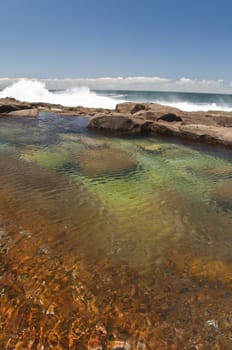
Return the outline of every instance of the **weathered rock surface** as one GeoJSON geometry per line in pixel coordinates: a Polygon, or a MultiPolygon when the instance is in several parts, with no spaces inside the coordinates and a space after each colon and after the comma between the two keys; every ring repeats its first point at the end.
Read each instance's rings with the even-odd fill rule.
{"type": "Polygon", "coordinates": [[[117,105],[115,112],[93,116],[89,121],[88,127],[97,130],[104,130],[108,132],[132,134],[146,132],[152,134],[157,134],[180,137],[186,139],[210,143],[215,143],[222,144],[226,146],[232,146],[232,112],[215,111],[203,112],[185,112],[175,108],[154,103],[135,103],[130,102],[117,105]]]}
{"type": "Polygon", "coordinates": [[[212,195],[213,198],[220,207],[225,210],[232,210],[232,183],[229,179],[228,181],[224,181],[223,183],[219,183],[215,188],[214,192],[212,195]]]}
{"type": "Polygon", "coordinates": [[[136,117],[132,117],[124,115],[117,113],[110,113],[108,114],[104,114],[90,118],[88,125],[88,128],[93,129],[97,129],[103,131],[109,131],[113,133],[136,134],[144,133],[148,131],[149,127],[152,123],[152,121],[142,118],[138,116],[136,117]]]}
{"type": "Polygon", "coordinates": [[[223,144],[227,146],[232,146],[232,128],[228,127],[214,126],[205,125],[201,124],[192,124],[170,123],[170,124],[163,122],[159,122],[151,124],[150,131],[155,134],[155,133],[172,136],[180,137],[192,140],[204,141],[210,143],[218,143],[223,144]]]}
{"type": "Polygon", "coordinates": [[[33,106],[32,104],[18,101],[12,98],[3,98],[5,99],[0,99],[0,116],[6,116],[25,117],[37,117],[38,113],[38,109],[33,106]]]}
{"type": "Polygon", "coordinates": [[[80,106],[72,107],[63,106],[59,104],[43,103],[33,103],[33,106],[39,110],[40,111],[49,112],[65,116],[93,116],[97,114],[104,113],[108,113],[112,110],[101,108],[92,108],[80,106]]]}
{"type": "Polygon", "coordinates": [[[66,116],[86,116],[91,117],[88,123],[88,128],[115,134],[139,134],[143,133],[167,135],[174,136],[197,141],[222,144],[226,146],[232,146],[232,112],[215,111],[201,112],[186,112],[175,108],[154,103],[145,103],[127,102],[118,104],[114,110],[99,108],[90,108],[78,106],[76,107],[66,107],[58,104],[42,103],[31,103],[21,102],[11,98],[0,99],[0,116],[11,116],[36,117],[39,111],[44,111],[66,116]]]}

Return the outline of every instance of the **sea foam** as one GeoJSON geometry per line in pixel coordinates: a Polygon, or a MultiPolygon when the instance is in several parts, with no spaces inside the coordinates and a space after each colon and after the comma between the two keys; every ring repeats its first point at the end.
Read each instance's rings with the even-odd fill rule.
{"type": "Polygon", "coordinates": [[[5,89],[0,92],[0,98],[8,97],[12,97],[22,101],[33,102],[44,102],[49,103],[60,104],[66,106],[79,106],[99,108],[100,107],[105,108],[114,109],[117,103],[122,102],[122,100],[114,99],[110,97],[98,95],[98,94],[92,91],[87,87],[77,87],[61,91],[49,91],[46,87],[45,83],[37,80],[22,79],[5,88],[5,89]]]}
{"type": "Polygon", "coordinates": [[[7,97],[13,97],[21,101],[34,102],[44,102],[64,105],[65,106],[80,106],[98,108],[103,108],[114,109],[117,103],[133,101],[131,102],[153,102],[178,108],[184,111],[204,111],[213,110],[232,111],[232,97],[228,102],[228,96],[224,95],[220,95],[191,93],[192,94],[170,92],[134,91],[113,91],[107,90],[99,92],[91,91],[89,87],[79,86],[64,90],[54,91],[48,90],[45,83],[38,80],[24,79],[20,79],[17,81],[10,85],[0,92],[0,98],[7,97]],[[194,96],[194,101],[190,99],[194,96]],[[204,96],[204,101],[202,101],[202,96],[204,96]]]}
{"type": "Polygon", "coordinates": [[[155,102],[164,105],[166,105],[177,108],[181,110],[190,112],[193,111],[201,111],[205,112],[210,111],[231,111],[232,109],[231,107],[216,103],[194,103],[182,101],[177,101],[173,102],[163,100],[157,101],[155,102]]]}

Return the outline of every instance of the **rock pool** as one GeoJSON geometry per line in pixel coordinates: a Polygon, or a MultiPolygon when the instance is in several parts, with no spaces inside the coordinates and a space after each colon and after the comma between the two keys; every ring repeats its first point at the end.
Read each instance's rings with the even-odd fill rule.
{"type": "Polygon", "coordinates": [[[180,142],[170,139],[142,137],[109,137],[87,131],[85,118],[40,114],[38,119],[1,119],[0,134],[0,349],[58,349],[120,350],[173,349],[232,349],[232,152],[223,148],[180,142]]]}

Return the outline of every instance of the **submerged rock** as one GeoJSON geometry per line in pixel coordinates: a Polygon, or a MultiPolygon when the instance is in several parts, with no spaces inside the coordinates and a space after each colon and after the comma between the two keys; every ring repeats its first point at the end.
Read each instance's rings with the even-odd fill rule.
{"type": "Polygon", "coordinates": [[[132,350],[132,347],[131,346],[128,342],[116,340],[115,341],[109,342],[109,344],[107,348],[107,350],[132,350]]]}
{"type": "Polygon", "coordinates": [[[103,149],[100,151],[97,149],[89,149],[79,155],[79,156],[76,160],[81,173],[85,175],[92,176],[97,176],[111,174],[119,174],[122,172],[134,170],[138,166],[134,159],[127,154],[127,153],[117,149],[103,149]]]}
{"type": "Polygon", "coordinates": [[[232,210],[232,182],[230,181],[224,181],[226,182],[220,183],[218,184],[215,189],[213,196],[213,198],[220,207],[225,210],[232,210]]]}
{"type": "Polygon", "coordinates": [[[96,138],[86,136],[82,136],[80,139],[82,143],[88,147],[93,148],[99,148],[107,146],[105,145],[107,144],[103,141],[96,138]]]}
{"type": "Polygon", "coordinates": [[[59,150],[55,150],[51,149],[51,150],[47,149],[47,150],[40,151],[30,152],[23,154],[22,153],[21,159],[22,159],[28,162],[32,162],[37,164],[45,168],[55,169],[56,168],[61,168],[65,166],[66,164],[70,162],[69,158],[68,157],[64,152],[60,152],[59,150]]]}

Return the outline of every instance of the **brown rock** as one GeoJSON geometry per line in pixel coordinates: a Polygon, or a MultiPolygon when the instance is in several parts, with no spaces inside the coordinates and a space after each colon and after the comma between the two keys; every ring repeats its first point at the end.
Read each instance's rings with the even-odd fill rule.
{"type": "Polygon", "coordinates": [[[128,342],[122,341],[117,340],[110,342],[107,347],[107,350],[130,350],[132,349],[131,345],[128,342]]]}
{"type": "Polygon", "coordinates": [[[19,101],[13,98],[2,98],[4,99],[0,99],[0,114],[7,114],[14,111],[25,109],[30,109],[34,107],[29,103],[19,101]]]}
{"type": "Polygon", "coordinates": [[[212,195],[213,198],[220,207],[225,210],[232,210],[232,183],[229,179],[228,181],[224,181],[223,183],[220,183],[216,186],[212,195]]]}
{"type": "Polygon", "coordinates": [[[212,143],[220,143],[226,145],[232,146],[232,128],[227,127],[215,126],[211,126],[199,124],[200,125],[195,125],[189,124],[191,125],[181,125],[179,129],[180,130],[180,134],[179,135],[186,138],[209,142],[212,143]]]}
{"type": "Polygon", "coordinates": [[[128,116],[123,115],[114,113],[115,114],[109,114],[96,116],[90,119],[88,124],[88,128],[93,129],[104,131],[107,131],[112,133],[135,134],[139,134],[147,131],[149,126],[152,122],[147,120],[143,118],[128,116]]]}
{"type": "Polygon", "coordinates": [[[6,116],[25,117],[37,117],[38,113],[38,109],[34,108],[32,104],[24,102],[19,101],[13,98],[2,98],[4,99],[0,99],[0,116],[6,116]]]}
{"type": "Polygon", "coordinates": [[[155,134],[155,133],[164,135],[173,136],[179,137],[191,140],[203,141],[207,143],[217,143],[222,144],[228,146],[232,146],[232,128],[226,127],[216,126],[214,125],[212,126],[200,124],[187,124],[176,122],[168,122],[160,121],[158,122],[154,122],[149,128],[150,132],[155,134]]]}
{"type": "Polygon", "coordinates": [[[146,103],[126,102],[117,105],[115,111],[101,108],[88,108],[79,106],[75,107],[66,107],[58,104],[40,103],[31,103],[21,102],[11,98],[0,99],[0,116],[12,116],[35,117],[38,115],[38,110],[47,111],[58,114],[72,116],[92,116],[88,124],[88,128],[118,134],[137,134],[146,133],[167,135],[205,142],[222,144],[226,146],[232,146],[232,112],[215,111],[201,112],[185,112],[175,108],[154,103],[146,103]]]}
{"type": "Polygon", "coordinates": [[[116,105],[116,109],[115,107],[116,112],[124,114],[133,114],[139,111],[147,109],[146,108],[146,104],[130,102],[124,102],[126,103],[121,103],[116,105]]]}
{"type": "Polygon", "coordinates": [[[117,149],[102,149],[100,152],[99,149],[90,149],[80,154],[76,161],[78,166],[80,170],[84,175],[93,176],[99,176],[109,174],[120,174],[121,172],[130,171],[136,169],[137,165],[133,158],[130,157],[127,153],[117,149]]]}
{"type": "Polygon", "coordinates": [[[149,131],[154,134],[158,134],[172,136],[178,136],[178,135],[180,132],[180,123],[172,123],[161,121],[159,122],[155,122],[149,126],[149,131]]]}
{"type": "Polygon", "coordinates": [[[37,117],[38,115],[38,110],[35,108],[31,108],[33,109],[27,109],[17,110],[7,113],[7,116],[18,117],[37,117]]]}

